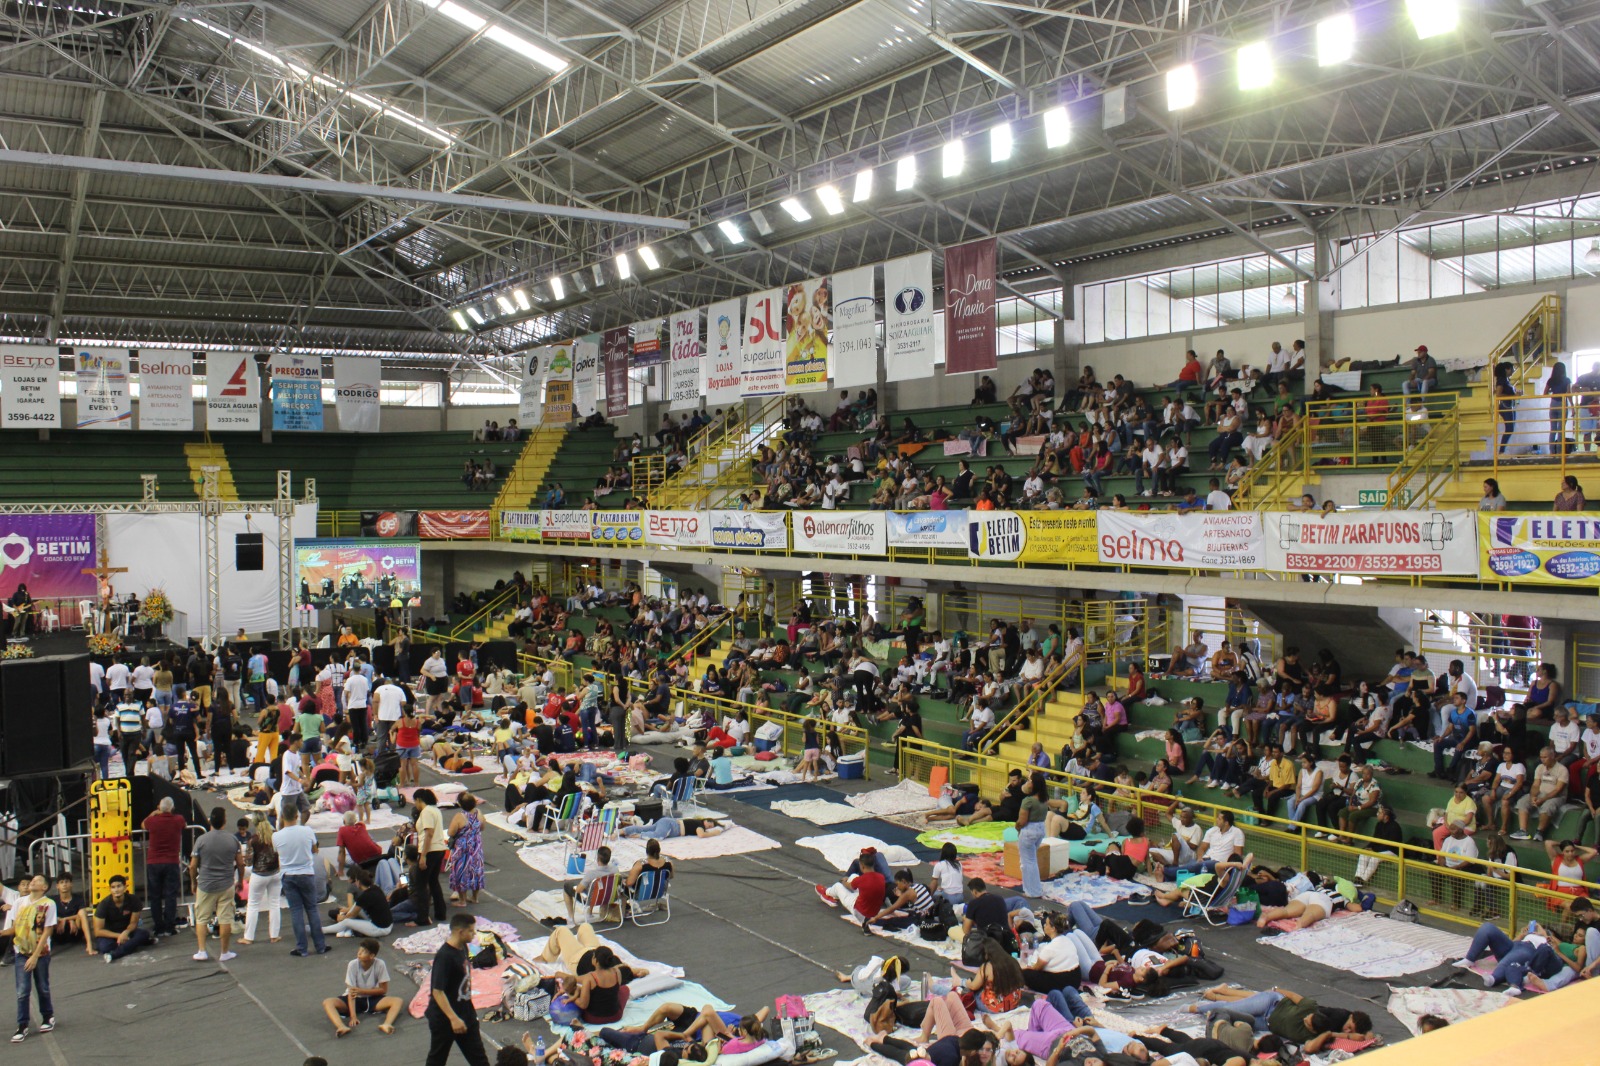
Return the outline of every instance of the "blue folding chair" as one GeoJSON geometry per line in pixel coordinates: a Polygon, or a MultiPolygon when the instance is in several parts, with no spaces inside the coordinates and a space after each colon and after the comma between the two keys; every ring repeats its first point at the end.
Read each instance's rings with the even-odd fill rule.
{"type": "Polygon", "coordinates": [[[540,811],[536,832],[549,831],[552,827],[557,831],[564,831],[572,826],[581,813],[585,797],[582,792],[570,794],[563,799],[559,806],[547,805],[540,811]]]}
{"type": "Polygon", "coordinates": [[[647,926],[664,923],[670,920],[670,905],[669,890],[671,875],[669,868],[654,869],[646,867],[633,887],[628,902],[627,917],[636,926],[647,926]]]}
{"type": "Polygon", "coordinates": [[[683,806],[695,804],[695,797],[702,785],[701,779],[693,776],[685,776],[672,785],[669,798],[671,811],[674,815],[678,814],[683,806]]]}

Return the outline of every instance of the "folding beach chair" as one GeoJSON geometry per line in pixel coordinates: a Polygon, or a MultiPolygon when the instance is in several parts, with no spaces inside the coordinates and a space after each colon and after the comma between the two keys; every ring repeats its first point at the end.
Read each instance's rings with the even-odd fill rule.
{"type": "Polygon", "coordinates": [[[592,853],[615,837],[617,825],[618,813],[616,807],[598,811],[591,808],[588,817],[576,822],[570,835],[566,837],[563,861],[564,867],[574,855],[592,853]]]}
{"type": "Polygon", "coordinates": [[[594,879],[582,901],[584,914],[578,919],[580,923],[587,923],[597,931],[609,931],[621,928],[625,921],[625,906],[620,897],[620,878],[613,873],[594,879]]]}
{"type": "Polygon", "coordinates": [[[1183,883],[1187,893],[1182,914],[1186,917],[1201,917],[1213,926],[1227,925],[1227,911],[1243,883],[1246,872],[1241,868],[1233,868],[1219,878],[1213,873],[1198,875],[1183,883]]]}
{"type": "Polygon", "coordinates": [[[547,804],[538,812],[536,832],[544,832],[552,830],[563,831],[571,827],[581,813],[585,797],[582,792],[570,794],[564,798],[559,806],[547,804]]]}
{"type": "Polygon", "coordinates": [[[698,778],[691,776],[685,776],[672,785],[669,797],[670,803],[670,810],[673,815],[678,815],[685,806],[693,807],[697,805],[695,797],[702,787],[702,781],[698,778]]]}
{"type": "Polygon", "coordinates": [[[671,877],[669,868],[653,869],[646,866],[632,891],[627,906],[627,917],[637,926],[662,924],[670,920],[670,908],[669,889],[671,877]]]}

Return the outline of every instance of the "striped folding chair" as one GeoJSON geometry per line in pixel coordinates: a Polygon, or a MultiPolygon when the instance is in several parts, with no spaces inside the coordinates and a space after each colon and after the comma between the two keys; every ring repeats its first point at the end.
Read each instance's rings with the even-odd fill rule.
{"type": "Polygon", "coordinates": [[[585,914],[578,921],[588,924],[597,931],[610,931],[620,928],[625,922],[625,908],[619,894],[620,882],[616,874],[608,874],[593,880],[583,901],[585,914]]]}
{"type": "Polygon", "coordinates": [[[669,868],[653,869],[647,867],[642,872],[632,891],[627,904],[627,917],[636,926],[662,924],[670,920],[670,901],[668,892],[671,878],[669,868]]]}

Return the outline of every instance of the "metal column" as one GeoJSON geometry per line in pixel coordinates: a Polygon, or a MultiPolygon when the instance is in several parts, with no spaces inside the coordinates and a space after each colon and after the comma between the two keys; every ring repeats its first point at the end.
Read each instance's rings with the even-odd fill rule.
{"type": "Polygon", "coordinates": [[[297,633],[295,629],[295,583],[292,522],[294,511],[294,502],[291,495],[292,477],[290,470],[278,470],[275,509],[278,521],[279,648],[290,649],[296,645],[297,633]]]}
{"type": "Polygon", "coordinates": [[[222,632],[220,600],[220,517],[222,510],[219,488],[219,466],[204,466],[202,472],[200,510],[206,573],[204,591],[206,610],[206,635],[209,649],[221,648],[223,636],[222,632]]]}

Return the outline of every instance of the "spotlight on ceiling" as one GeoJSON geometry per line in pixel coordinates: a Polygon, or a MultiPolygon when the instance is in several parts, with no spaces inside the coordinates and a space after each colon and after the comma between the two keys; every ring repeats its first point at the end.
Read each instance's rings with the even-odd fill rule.
{"type": "Polygon", "coordinates": [[[724,219],[717,223],[718,227],[730,244],[739,245],[744,243],[745,238],[738,224],[733,219],[724,219]]]}
{"type": "Polygon", "coordinates": [[[907,191],[913,188],[916,180],[917,170],[916,158],[914,154],[909,154],[900,158],[896,164],[896,174],[895,189],[899,192],[907,191]]]}
{"type": "Polygon", "coordinates": [[[990,163],[1001,163],[1007,161],[1011,157],[1013,149],[1013,141],[1012,130],[1009,122],[1001,122],[989,130],[990,163]]]}
{"type": "Polygon", "coordinates": [[[653,271],[660,268],[660,264],[657,256],[653,248],[648,245],[638,247],[637,251],[640,258],[646,268],[653,271]]]}
{"type": "Polygon", "coordinates": [[[1070,114],[1064,106],[1058,106],[1044,112],[1042,117],[1046,146],[1050,149],[1056,149],[1067,145],[1071,138],[1071,123],[1070,114]]]}
{"type": "Polygon", "coordinates": [[[805,222],[810,220],[812,216],[803,203],[796,197],[789,197],[781,202],[780,206],[795,222],[805,222]]]}
{"type": "Polygon", "coordinates": [[[1192,64],[1185,64],[1167,71],[1166,84],[1167,105],[1169,111],[1181,111],[1197,104],[1199,88],[1197,72],[1192,64]]]}
{"type": "Polygon", "coordinates": [[[521,310],[526,311],[531,310],[531,302],[526,290],[522,288],[518,288],[514,291],[513,296],[517,305],[521,310]]]}
{"type": "Polygon", "coordinates": [[[1353,56],[1356,34],[1354,17],[1346,12],[1326,17],[1317,24],[1316,35],[1318,64],[1322,67],[1334,66],[1349,61],[1353,56]]]}
{"type": "Polygon", "coordinates": [[[868,167],[860,171],[855,175],[852,202],[859,203],[869,200],[872,194],[874,174],[874,168],[868,167]]]}
{"type": "Polygon", "coordinates": [[[844,204],[839,190],[834,185],[823,185],[816,190],[817,196],[827,214],[831,216],[836,216],[844,212],[844,204]]]}

